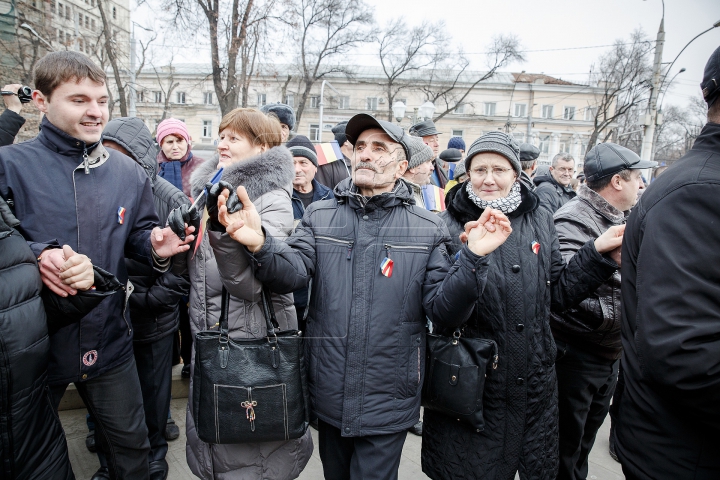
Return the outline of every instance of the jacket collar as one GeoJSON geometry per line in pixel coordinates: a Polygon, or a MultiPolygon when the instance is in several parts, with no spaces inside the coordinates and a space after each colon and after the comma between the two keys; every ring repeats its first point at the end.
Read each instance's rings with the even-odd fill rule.
{"type": "Polygon", "coordinates": [[[580,199],[590,205],[596,212],[615,224],[624,223],[630,212],[628,211],[624,212],[619,210],[612,205],[603,197],[598,193],[583,184],[580,187],[577,194],[580,199]]]}
{"type": "Polygon", "coordinates": [[[101,143],[98,142],[88,145],[83,141],[73,137],[61,130],[49,121],[45,115],[41,122],[41,130],[37,137],[44,146],[55,152],[65,156],[77,157],[82,155],[85,151],[89,152],[95,149],[101,143]]]}
{"type": "MultiPolygon", "coordinates": [[[[319,183],[317,180],[313,179],[312,181],[313,191],[313,202],[326,199],[331,191],[329,188],[324,185],[319,183]]],[[[292,194],[293,199],[300,199],[295,189],[293,189],[292,194]]]]}
{"type": "Polygon", "coordinates": [[[698,150],[709,151],[716,153],[720,151],[720,124],[708,122],[702,129],[699,136],[696,139],[691,150],[698,150]]]}
{"type": "MultiPolygon", "coordinates": [[[[479,207],[470,199],[465,187],[465,183],[453,187],[450,192],[450,201],[446,203],[448,213],[457,221],[462,225],[470,221],[474,221],[478,219],[484,210],[479,207]]],[[[536,194],[532,191],[522,182],[520,182],[522,200],[518,208],[507,216],[511,219],[532,211],[536,209],[539,204],[539,200],[536,194]]]]}
{"type": "Polygon", "coordinates": [[[388,209],[400,205],[405,204],[409,205],[414,204],[412,190],[409,184],[403,179],[399,179],[396,183],[392,191],[388,192],[368,198],[360,194],[357,188],[352,181],[352,176],[341,181],[335,188],[334,192],[339,202],[346,202],[355,209],[364,209],[370,211],[380,209],[388,209]]]}

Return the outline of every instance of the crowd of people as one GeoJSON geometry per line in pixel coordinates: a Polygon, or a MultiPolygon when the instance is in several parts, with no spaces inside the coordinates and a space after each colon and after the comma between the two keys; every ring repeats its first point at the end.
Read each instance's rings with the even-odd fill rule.
{"type": "MultiPolygon", "coordinates": [[[[232,110],[221,119],[216,155],[205,159],[195,155],[186,124],[167,118],[152,133],[140,118],[109,118],[105,72],[80,52],[51,52],[37,62],[32,102],[43,115],[38,136],[24,143],[12,143],[24,122],[15,84],[3,87],[6,109],[0,116],[0,416],[0,479],[75,479],[57,410],[68,383],[74,383],[88,411],[88,447],[97,453],[99,467],[92,479],[166,479],[168,442],[180,434],[170,414],[172,365],[181,363],[191,386],[185,424],[187,464],[199,479],[291,479],[300,476],[315,448],[309,426],[318,431],[318,449],[325,479],[395,479],[408,432],[422,437],[421,468],[432,479],[585,479],[597,432],[610,413],[610,449],[628,479],[720,478],[720,344],[720,210],[720,47],[709,58],[701,84],[709,119],[689,153],[646,186],[642,173],[658,166],[619,144],[601,143],[588,150],[580,173],[571,154],[558,152],[545,172],[538,165],[539,149],[500,131],[488,132],[469,144],[454,136],[442,152],[433,120],[420,121],[407,130],[362,112],[331,129],[343,158],[322,165],[312,140],[296,133],[295,111],[284,103],[232,110]],[[218,331],[226,321],[229,339],[264,339],[284,330],[302,332],[310,424],[298,438],[268,442],[210,443],[201,439],[193,398],[200,385],[192,338],[201,332],[218,331]],[[447,368],[446,395],[455,395],[470,380],[482,410],[482,427],[427,404],[422,413],[424,381],[431,368],[447,368]],[[440,366],[425,344],[428,333],[447,339],[484,339],[493,344],[497,355],[486,372],[464,362],[440,366]]],[[[237,422],[256,421],[251,401],[237,422]]]]}

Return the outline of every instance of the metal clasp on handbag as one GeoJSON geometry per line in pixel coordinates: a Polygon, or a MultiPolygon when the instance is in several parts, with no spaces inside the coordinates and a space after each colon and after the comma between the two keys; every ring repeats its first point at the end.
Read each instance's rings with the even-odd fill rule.
{"type": "Polygon", "coordinates": [[[456,329],[453,333],[453,336],[452,345],[457,345],[461,336],[461,334],[460,329],[456,329]]]}
{"type": "Polygon", "coordinates": [[[246,408],[246,418],[250,421],[251,429],[254,433],[255,429],[254,421],[256,417],[255,415],[254,406],[257,406],[257,401],[251,400],[241,402],[241,407],[246,408]]]}

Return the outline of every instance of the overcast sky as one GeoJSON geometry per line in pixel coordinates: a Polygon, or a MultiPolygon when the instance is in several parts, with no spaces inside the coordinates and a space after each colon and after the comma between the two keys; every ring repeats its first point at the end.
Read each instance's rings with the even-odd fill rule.
{"type": "MultiPolygon", "coordinates": [[[[525,51],[526,62],[508,66],[504,70],[543,73],[579,83],[586,83],[590,66],[616,39],[625,38],[636,28],[642,28],[651,39],[655,39],[662,14],[662,0],[394,0],[364,0],[374,6],[376,20],[381,26],[390,18],[403,16],[409,25],[419,24],[425,19],[433,21],[443,19],[456,44],[461,44],[476,69],[483,70],[485,58],[482,54],[494,35],[506,33],[517,34],[525,51]],[[541,52],[532,50],[554,50],[541,52]]],[[[688,41],[720,19],[720,0],[665,0],[665,23],[666,39],[662,62],[671,62],[688,41]]],[[[720,44],[720,27],[705,34],[690,45],[675,64],[669,78],[684,66],[688,70],[676,78],[666,96],[664,103],[685,106],[691,97],[700,95],[699,84],[702,78],[704,66],[709,56],[720,44]]],[[[365,54],[357,55],[354,63],[368,65],[377,60],[364,49],[365,54]]],[[[141,8],[133,13],[133,20],[146,25],[150,16],[141,8]]],[[[196,55],[204,49],[200,47],[181,61],[203,61],[196,55]]]]}

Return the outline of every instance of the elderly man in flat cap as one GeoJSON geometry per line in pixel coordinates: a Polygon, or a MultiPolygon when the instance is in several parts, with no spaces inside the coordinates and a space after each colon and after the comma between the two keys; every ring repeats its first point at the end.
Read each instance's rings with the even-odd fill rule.
{"type": "Polygon", "coordinates": [[[434,157],[432,161],[434,168],[431,178],[432,184],[444,189],[449,179],[447,169],[438,157],[440,150],[439,135],[440,133],[431,119],[412,125],[409,130],[410,135],[422,138],[423,142],[432,149],[434,157]]]}
{"type": "Polygon", "coordinates": [[[295,232],[285,241],[266,234],[256,209],[242,186],[236,189],[243,210],[229,214],[226,204],[229,192],[225,190],[219,200],[219,220],[228,230],[221,240],[235,243],[238,253],[247,255],[257,278],[275,292],[292,292],[312,281],[306,334],[309,390],[312,408],[319,420],[319,452],[326,479],[397,480],[402,448],[409,428],[418,423],[425,362],[425,327],[427,319],[460,324],[467,319],[487,281],[488,256],[511,235],[510,221],[498,210],[486,208],[452,266],[446,249],[451,240],[445,223],[437,216],[413,204],[409,185],[401,179],[411,157],[407,133],[397,126],[361,113],[349,121],[345,132],[354,146],[353,175],[335,187],[336,198],[310,205],[295,232]]]}
{"type": "Polygon", "coordinates": [[[535,186],[532,180],[533,175],[537,168],[537,158],[539,157],[540,151],[537,147],[529,143],[522,143],[520,146],[520,158],[522,170],[520,176],[520,181],[524,183],[530,190],[534,190],[535,186]]]}

